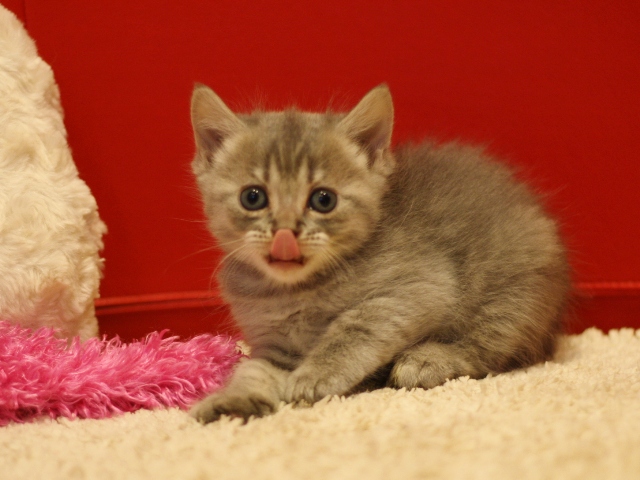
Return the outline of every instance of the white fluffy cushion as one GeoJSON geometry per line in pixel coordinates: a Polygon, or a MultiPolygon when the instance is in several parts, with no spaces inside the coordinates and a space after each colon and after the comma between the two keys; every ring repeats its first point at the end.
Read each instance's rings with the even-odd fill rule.
{"type": "Polygon", "coordinates": [[[67,144],[58,90],[51,68],[39,57],[34,43],[14,15],[0,5],[0,318],[29,327],[50,326],[57,328],[60,336],[69,337],[78,335],[83,339],[97,335],[98,327],[94,311],[94,300],[97,296],[102,264],[99,252],[102,247],[101,236],[107,229],[98,216],[96,202],[86,184],[79,177],[67,144]]]}

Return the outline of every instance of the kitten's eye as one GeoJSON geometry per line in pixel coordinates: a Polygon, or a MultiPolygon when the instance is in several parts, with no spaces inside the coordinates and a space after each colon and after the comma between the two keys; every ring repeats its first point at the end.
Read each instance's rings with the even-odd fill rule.
{"type": "Polygon", "coordinates": [[[333,192],[329,190],[323,189],[318,189],[313,191],[309,199],[309,207],[321,213],[327,213],[333,210],[337,203],[337,195],[333,192]]]}
{"type": "Polygon", "coordinates": [[[251,211],[255,210],[259,210],[265,208],[268,204],[268,198],[266,192],[262,188],[253,186],[245,189],[241,192],[240,199],[242,206],[246,209],[251,211]]]}

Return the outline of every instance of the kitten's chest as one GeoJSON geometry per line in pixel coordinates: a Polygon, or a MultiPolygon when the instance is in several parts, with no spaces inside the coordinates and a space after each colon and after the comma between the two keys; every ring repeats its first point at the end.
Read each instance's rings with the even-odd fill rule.
{"type": "Polygon", "coordinates": [[[303,354],[316,343],[331,322],[344,307],[343,302],[337,301],[327,301],[315,292],[286,296],[278,296],[263,298],[251,298],[237,299],[231,301],[232,313],[248,344],[253,348],[270,347],[274,346],[303,354]]]}

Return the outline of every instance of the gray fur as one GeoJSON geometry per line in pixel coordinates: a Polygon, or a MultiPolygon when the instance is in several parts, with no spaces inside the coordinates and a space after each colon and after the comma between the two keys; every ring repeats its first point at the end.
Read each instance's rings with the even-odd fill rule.
{"type": "Polygon", "coordinates": [[[198,150],[193,166],[202,195],[211,231],[227,254],[218,276],[223,293],[253,353],[237,369],[227,387],[192,408],[192,415],[206,423],[226,414],[246,418],[275,412],[281,402],[316,401],[328,395],[340,395],[380,386],[430,388],[462,375],[478,378],[543,361],[552,357],[569,289],[569,270],[555,222],[544,212],[535,196],[504,167],[478,149],[455,144],[402,146],[393,153],[390,148],[393,108],[387,86],[376,87],[347,115],[303,113],[296,110],[236,117],[208,87],[200,86],[193,92],[192,117],[198,150]],[[281,227],[295,231],[305,265],[284,272],[271,268],[268,259],[273,233],[281,227]],[[326,215],[306,208],[310,192],[320,186],[338,193],[338,207],[326,215]],[[267,190],[270,206],[260,211],[245,211],[238,201],[241,189],[257,185],[267,190]]]}

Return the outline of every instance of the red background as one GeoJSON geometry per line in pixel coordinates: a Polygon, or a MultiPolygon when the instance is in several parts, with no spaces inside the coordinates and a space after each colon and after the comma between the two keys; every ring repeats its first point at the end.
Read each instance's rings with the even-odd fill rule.
{"type": "Polygon", "coordinates": [[[277,109],[294,103],[303,108],[350,107],[373,86],[388,82],[396,104],[396,141],[427,136],[481,143],[522,169],[522,174],[540,189],[550,193],[549,204],[562,223],[571,250],[578,293],[571,329],[577,331],[591,324],[604,328],[640,325],[640,256],[636,250],[640,231],[639,166],[640,136],[640,2],[629,1],[523,2],[493,0],[478,2],[451,0],[403,2],[378,1],[248,2],[234,0],[134,1],[0,0],[24,21],[43,58],[52,66],[62,93],[70,144],[81,175],[92,189],[109,232],[105,239],[106,268],[98,308],[102,331],[130,338],[167,327],[183,335],[224,328],[225,311],[209,281],[218,257],[203,226],[200,205],[189,170],[193,149],[188,110],[191,89],[196,81],[210,85],[233,107],[245,109],[258,102],[277,109]]]}

